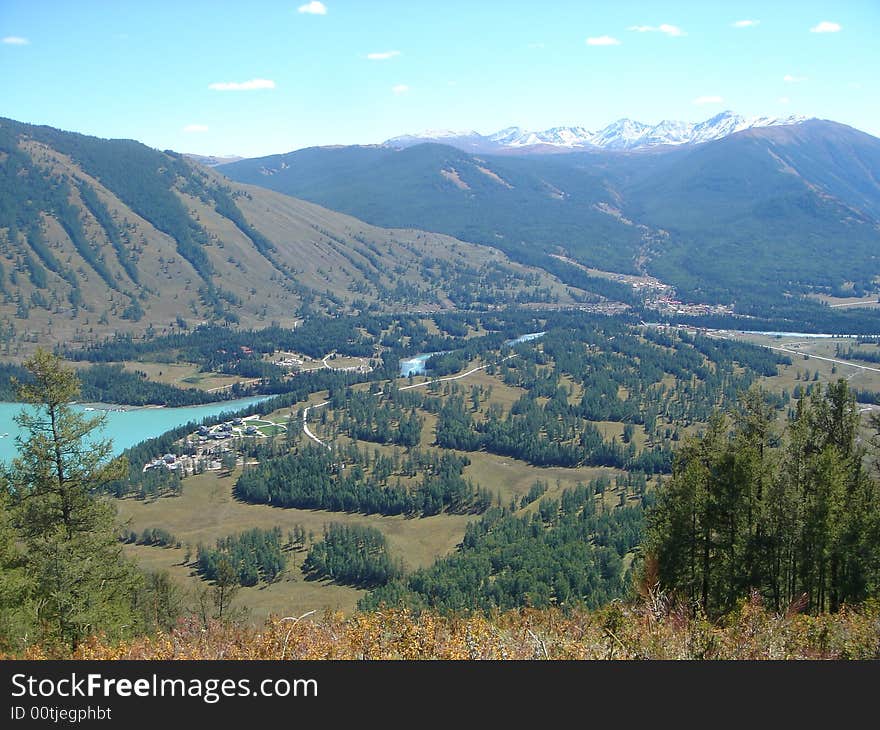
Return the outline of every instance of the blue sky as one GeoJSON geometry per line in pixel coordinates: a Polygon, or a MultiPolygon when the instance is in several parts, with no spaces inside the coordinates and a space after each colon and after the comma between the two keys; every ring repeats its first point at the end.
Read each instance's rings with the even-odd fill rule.
{"type": "Polygon", "coordinates": [[[841,121],[880,137],[880,57],[876,35],[880,25],[880,0],[708,3],[615,0],[610,2],[324,0],[230,2],[226,0],[0,0],[0,116],[106,137],[135,138],[157,148],[205,154],[265,155],[313,145],[381,142],[391,136],[433,128],[473,129],[486,134],[511,125],[534,129],[577,124],[594,130],[624,116],[652,124],[664,119],[701,120],[727,108],[746,116],[799,114],[841,121]]]}

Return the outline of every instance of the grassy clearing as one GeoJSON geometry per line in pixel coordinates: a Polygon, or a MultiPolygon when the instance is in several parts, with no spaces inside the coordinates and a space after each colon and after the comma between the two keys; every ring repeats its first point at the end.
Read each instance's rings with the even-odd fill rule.
{"type": "Polygon", "coordinates": [[[878,296],[875,294],[862,297],[835,297],[823,294],[817,294],[815,295],[807,295],[807,298],[814,299],[835,308],[840,307],[848,308],[851,307],[878,307],[878,296]]]}
{"type": "MultiPolygon", "coordinates": [[[[430,565],[436,558],[452,551],[463,537],[465,526],[474,516],[442,515],[421,519],[414,519],[279,508],[241,503],[231,495],[237,471],[229,478],[210,473],[186,478],[182,497],[163,497],[148,503],[132,499],[114,501],[121,521],[138,534],[147,528],[162,527],[172,533],[182,544],[191,546],[193,560],[198,543],[213,544],[218,538],[256,527],[268,529],[279,525],[284,535],[296,525],[301,525],[319,539],[325,525],[334,522],[372,526],[382,531],[387,537],[392,555],[401,558],[409,569],[430,565]]],[[[363,592],[349,587],[303,580],[299,570],[304,554],[296,553],[286,576],[276,584],[241,589],[236,599],[237,605],[249,606],[252,620],[261,620],[271,612],[284,615],[328,608],[351,612],[363,592]]],[[[185,550],[126,545],[125,552],[136,558],[145,569],[166,570],[181,584],[192,590],[207,585],[182,564],[185,550]]]]}
{"type": "Polygon", "coordinates": [[[339,355],[329,355],[323,360],[330,369],[337,370],[342,370],[369,367],[369,359],[360,357],[351,357],[339,355]]]}
{"type": "MultiPolygon", "coordinates": [[[[742,338],[755,344],[791,350],[798,354],[786,353],[792,360],[791,366],[780,366],[778,376],[763,379],[765,386],[777,392],[787,389],[789,394],[797,384],[804,385],[811,382],[815,373],[819,372],[819,382],[826,384],[843,377],[853,389],[880,390],[880,364],[851,360],[836,356],[836,350],[838,345],[844,350],[856,347],[854,338],[819,338],[773,337],[762,335],[747,335],[742,338]],[[855,367],[847,363],[867,366],[875,370],[855,367]],[[835,359],[842,362],[830,362],[819,357],[835,359]],[[802,378],[808,370],[810,380],[806,381],[802,378]]],[[[875,348],[862,346],[866,352],[875,350],[875,348]]]]}
{"type": "Polygon", "coordinates": [[[203,390],[209,390],[222,387],[227,387],[237,382],[247,383],[255,381],[251,379],[244,379],[233,376],[209,372],[201,372],[198,365],[191,363],[171,363],[128,361],[123,361],[124,369],[132,372],[139,371],[146,373],[149,380],[184,388],[193,387],[203,390]]]}
{"type": "Polygon", "coordinates": [[[521,461],[484,452],[468,452],[471,463],[465,470],[466,477],[500,495],[502,504],[506,505],[513,498],[519,499],[526,494],[534,483],[539,480],[547,483],[549,488],[545,496],[558,497],[563,490],[573,488],[580,482],[585,484],[603,475],[612,478],[621,472],[617,470],[603,467],[582,467],[576,468],[554,467],[536,467],[521,461]]]}
{"type": "MultiPolygon", "coordinates": [[[[306,554],[303,550],[288,552],[288,570],[278,581],[270,585],[261,584],[256,586],[240,588],[233,602],[233,608],[247,610],[248,619],[258,624],[271,614],[282,616],[299,616],[314,609],[320,612],[328,609],[348,614],[355,612],[357,602],[365,591],[324,581],[306,581],[299,570],[306,554]]],[[[125,549],[127,555],[134,558],[143,569],[153,571],[167,571],[171,577],[189,593],[192,601],[198,591],[210,586],[199,578],[191,564],[184,565],[185,549],[151,547],[128,544],[125,549]]]]}

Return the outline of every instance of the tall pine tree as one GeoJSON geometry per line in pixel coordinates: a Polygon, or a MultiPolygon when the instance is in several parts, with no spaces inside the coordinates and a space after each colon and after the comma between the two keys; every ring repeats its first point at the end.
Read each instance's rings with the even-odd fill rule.
{"type": "Polygon", "coordinates": [[[112,637],[133,624],[132,599],[141,581],[133,565],[122,557],[114,522],[115,514],[109,503],[94,496],[102,487],[122,477],[127,466],[121,459],[111,459],[111,441],[94,437],[94,431],[104,424],[101,416],[86,419],[69,405],[79,392],[79,383],[73,371],[64,367],[59,358],[40,349],[25,365],[32,379],[16,385],[20,400],[31,405],[15,417],[23,432],[17,439],[19,454],[5,475],[15,535],[23,547],[26,571],[32,580],[30,602],[33,608],[38,636],[45,644],[58,643],[73,648],[89,633],[102,632],[112,637]]]}

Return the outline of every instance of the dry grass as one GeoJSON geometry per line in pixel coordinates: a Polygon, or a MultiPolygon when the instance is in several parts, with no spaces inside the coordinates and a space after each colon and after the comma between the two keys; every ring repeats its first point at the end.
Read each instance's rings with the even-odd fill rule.
{"type": "Polygon", "coordinates": [[[238,377],[209,372],[201,372],[198,365],[191,363],[172,363],[124,361],[122,366],[129,371],[140,371],[146,373],[149,380],[172,385],[183,388],[197,388],[203,390],[230,386],[238,381],[244,384],[255,382],[255,379],[244,379],[238,377]]]}
{"type": "MultiPolygon", "coordinates": [[[[334,522],[372,526],[382,531],[388,540],[390,551],[412,569],[430,565],[439,557],[453,551],[463,536],[466,524],[474,516],[442,515],[425,518],[391,517],[281,508],[241,503],[231,495],[235,477],[222,477],[215,473],[207,473],[185,479],[183,496],[165,497],[149,502],[128,499],[115,501],[121,521],[139,534],[146,528],[161,527],[169,531],[184,545],[191,545],[193,560],[198,543],[212,545],[219,538],[257,527],[268,529],[279,525],[285,535],[297,524],[319,538],[325,525],[334,522]]],[[[253,620],[261,621],[271,612],[282,613],[299,610],[339,610],[350,614],[363,592],[347,586],[304,581],[299,570],[303,555],[297,554],[294,558],[284,578],[273,585],[242,588],[236,599],[236,605],[249,607],[253,620]]],[[[168,570],[178,583],[190,590],[206,585],[191,569],[182,565],[185,550],[125,545],[126,554],[136,558],[142,567],[154,570],[168,570]]]]}
{"type": "Polygon", "coordinates": [[[500,493],[502,504],[507,504],[511,498],[519,498],[525,495],[536,481],[546,482],[549,486],[546,497],[559,497],[563,490],[573,488],[580,482],[586,484],[591,480],[603,476],[613,477],[621,471],[603,467],[581,467],[577,468],[555,467],[536,467],[522,461],[485,452],[467,452],[472,464],[465,469],[465,475],[480,485],[489,489],[493,494],[500,493]]]}
{"type": "MultiPolygon", "coordinates": [[[[73,653],[73,659],[106,659],[381,660],[443,659],[448,660],[570,660],[649,659],[676,660],[711,659],[746,660],[775,659],[880,659],[880,613],[875,605],[831,615],[773,615],[755,602],[748,602],[721,624],[713,624],[655,596],[637,605],[612,604],[596,612],[522,609],[493,616],[443,616],[432,613],[412,614],[404,610],[379,611],[346,617],[329,611],[322,615],[274,617],[258,628],[215,623],[204,626],[194,618],[183,620],[173,632],[111,645],[96,637],[84,643],[73,653]]],[[[49,658],[40,647],[26,651],[27,659],[49,658]]]]}

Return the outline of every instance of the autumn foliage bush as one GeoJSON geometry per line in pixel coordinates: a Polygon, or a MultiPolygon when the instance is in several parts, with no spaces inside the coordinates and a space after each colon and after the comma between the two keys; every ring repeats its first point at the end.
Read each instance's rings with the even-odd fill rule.
{"type": "Polygon", "coordinates": [[[781,615],[766,610],[756,598],[745,602],[721,623],[713,623],[680,605],[670,604],[656,596],[637,605],[614,603],[600,610],[522,609],[493,615],[442,615],[426,612],[418,614],[399,609],[359,613],[347,617],[331,612],[295,617],[271,617],[260,627],[214,622],[205,624],[193,616],[182,620],[173,631],[113,644],[98,636],[89,637],[72,653],[54,653],[38,646],[1,658],[114,660],[118,659],[341,660],[416,659],[468,660],[725,659],[880,659],[880,604],[870,603],[833,614],[808,615],[794,612],[781,615]]]}

